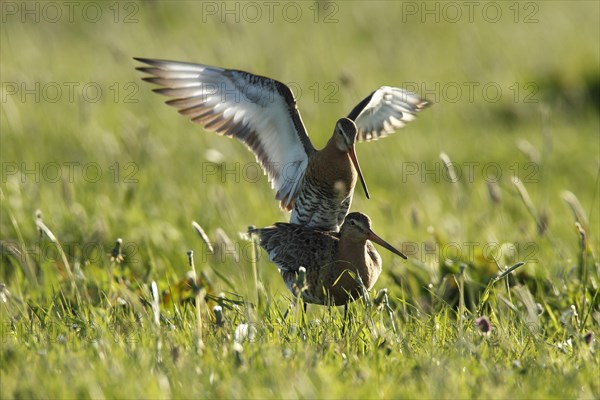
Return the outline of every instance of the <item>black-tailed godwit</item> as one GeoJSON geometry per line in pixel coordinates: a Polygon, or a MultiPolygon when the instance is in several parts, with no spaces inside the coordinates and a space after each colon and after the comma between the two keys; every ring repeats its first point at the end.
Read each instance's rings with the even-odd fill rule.
{"type": "Polygon", "coordinates": [[[249,230],[249,234],[256,234],[259,239],[259,245],[268,253],[270,260],[276,264],[287,286],[294,295],[300,267],[305,267],[307,287],[302,293],[303,302],[324,305],[344,305],[364,296],[364,290],[371,290],[382,271],[382,259],[370,240],[405,259],[405,255],[375,234],[372,230],[370,218],[363,213],[354,212],[347,215],[339,232],[326,232],[299,225],[287,223],[277,223],[271,227],[249,230]]]}
{"type": "Polygon", "coordinates": [[[283,209],[293,211],[289,222],[329,231],[338,231],[350,207],[356,181],[359,177],[368,197],[369,196],[354,149],[355,142],[374,140],[386,136],[416,118],[415,114],[428,105],[427,101],[406,90],[384,86],[373,92],[359,103],[348,116],[337,121],[332,136],[323,149],[316,151],[309,138],[289,86],[275,80],[241,71],[190,63],[140,58],[134,58],[150,66],[137,69],[150,75],[142,79],[161,86],[156,92],[174,98],[166,102],[183,114],[209,131],[238,139],[248,146],[264,169],[283,209]]]}

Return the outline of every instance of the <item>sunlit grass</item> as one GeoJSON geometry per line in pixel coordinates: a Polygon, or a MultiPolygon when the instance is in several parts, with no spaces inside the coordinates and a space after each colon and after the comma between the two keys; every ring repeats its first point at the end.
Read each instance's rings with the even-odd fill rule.
{"type": "Polygon", "coordinates": [[[406,16],[405,2],[378,4],[340,3],[335,24],[314,23],[309,3],[300,3],[307,18],[300,21],[224,22],[202,14],[202,2],[141,2],[133,24],[115,23],[109,18],[96,23],[22,23],[15,17],[0,25],[2,88],[0,123],[2,139],[0,310],[2,315],[0,381],[2,398],[171,397],[300,397],[357,398],[394,397],[599,398],[597,338],[600,324],[599,214],[598,5],[590,2],[539,2],[538,23],[468,21],[436,23],[406,16]],[[409,86],[436,103],[394,136],[356,147],[372,200],[357,190],[352,209],[369,215],[378,234],[410,256],[406,263],[382,251],[384,271],[369,298],[351,305],[345,333],[342,309],[310,306],[305,319],[272,264],[239,233],[289,218],[279,210],[265,176],[254,176],[254,157],[242,144],[204,132],[176,114],[139,79],[132,56],[168,58],[249,70],[296,86],[299,108],[315,147],[324,146],[336,120],[379,85],[409,86]],[[499,85],[503,95],[493,103],[477,89],[471,102],[464,82],[499,85]],[[66,91],[53,103],[34,88],[55,82],[66,91]],[[83,96],[82,87],[97,83],[104,95],[96,103],[83,96]],[[451,84],[466,90],[457,101],[449,101],[451,84]],[[381,288],[387,288],[387,303],[373,303],[381,288]],[[79,83],[73,99],[68,98],[66,82],[79,83]],[[198,234],[191,221],[203,228],[213,249],[198,234]],[[117,238],[122,238],[121,255],[113,252],[117,238]],[[20,84],[34,91],[23,95],[20,84]],[[334,87],[333,102],[325,101],[334,87]],[[193,268],[187,255],[193,250],[193,268]]]}

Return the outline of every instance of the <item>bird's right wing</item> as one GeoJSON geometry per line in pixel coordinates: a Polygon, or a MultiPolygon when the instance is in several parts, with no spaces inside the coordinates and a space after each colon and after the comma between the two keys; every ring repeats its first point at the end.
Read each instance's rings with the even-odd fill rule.
{"type": "Polygon", "coordinates": [[[358,129],[357,138],[357,142],[375,140],[384,137],[403,127],[408,123],[416,119],[416,114],[431,103],[414,93],[404,89],[386,86],[383,86],[370,94],[357,105],[350,113],[347,117],[354,121],[358,129]]]}

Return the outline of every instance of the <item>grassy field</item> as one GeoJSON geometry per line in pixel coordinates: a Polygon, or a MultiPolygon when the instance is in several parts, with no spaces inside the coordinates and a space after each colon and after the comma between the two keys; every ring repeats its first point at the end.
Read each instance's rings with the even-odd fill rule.
{"type": "Polygon", "coordinates": [[[599,172],[600,168],[600,5],[596,1],[496,2],[165,2],[1,2],[1,135],[0,306],[1,324],[0,398],[470,398],[599,398],[600,254],[599,172]],[[410,256],[407,262],[381,249],[385,269],[369,299],[351,305],[347,330],[341,334],[343,309],[311,306],[304,320],[273,264],[241,234],[249,225],[262,226],[288,220],[249,151],[242,144],[205,132],[176,114],[140,78],[133,56],[197,62],[251,71],[291,85],[312,141],[319,149],[330,136],[335,122],[372,90],[382,85],[404,86],[434,102],[416,121],[389,138],[356,146],[372,199],[357,190],[352,209],[370,215],[375,232],[410,256]],[[193,220],[203,227],[211,246],[203,241],[192,226],[193,220]],[[120,251],[114,251],[116,239],[123,238],[120,251]],[[385,287],[388,296],[376,296],[385,287]]]}

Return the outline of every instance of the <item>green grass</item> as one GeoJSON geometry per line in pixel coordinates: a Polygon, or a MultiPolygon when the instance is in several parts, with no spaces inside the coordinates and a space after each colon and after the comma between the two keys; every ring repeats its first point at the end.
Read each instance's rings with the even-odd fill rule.
{"type": "Polygon", "coordinates": [[[599,7],[597,2],[521,2],[516,24],[514,2],[497,2],[504,16],[496,23],[486,22],[479,5],[470,23],[465,8],[459,22],[411,15],[406,7],[423,7],[423,2],[321,3],[315,24],[313,3],[295,3],[303,13],[298,23],[285,21],[279,4],[270,23],[265,5],[257,22],[207,15],[209,2],[95,3],[104,13],[96,24],[81,17],[82,3],[69,23],[66,5],[60,22],[21,20],[21,2],[3,2],[1,32],[1,272],[1,398],[178,397],[269,398],[482,397],[505,398],[599,398],[597,342],[585,340],[600,334],[599,109],[599,7]],[[257,285],[253,273],[254,247],[238,234],[250,225],[263,226],[289,218],[279,210],[264,176],[254,180],[254,157],[239,143],[204,132],[168,108],[135,71],[134,56],[192,61],[246,70],[282,80],[295,88],[303,119],[317,148],[329,138],[334,122],[374,88],[385,84],[413,88],[436,103],[409,126],[382,141],[356,146],[372,199],[357,190],[352,209],[370,215],[375,232],[409,255],[407,263],[381,249],[385,269],[369,299],[351,305],[347,331],[341,334],[343,309],[311,306],[305,321],[294,307],[285,321],[283,316],[293,299],[263,252],[256,261],[257,285]],[[443,151],[461,172],[458,182],[450,182],[440,155],[443,151]],[[190,224],[198,221],[215,247],[212,255],[190,224]],[[123,262],[110,257],[116,238],[123,238],[123,262]],[[493,329],[486,334],[474,324],[481,315],[489,318],[493,329]],[[388,303],[375,305],[372,300],[382,287],[388,290],[388,303]],[[186,251],[194,250],[194,266],[199,278],[194,284],[186,251]],[[519,262],[526,263],[496,282],[493,277],[519,262]],[[500,87],[498,101],[480,88],[500,87]],[[337,22],[324,23],[325,13],[334,11],[337,22]],[[220,323],[213,312],[217,303],[223,309],[220,323]],[[158,302],[151,295],[153,281],[158,286],[158,302]],[[94,102],[94,89],[100,88],[103,96],[94,102]],[[123,23],[129,11],[137,21],[123,23]],[[226,164],[214,165],[215,154],[226,164]],[[458,99],[451,89],[463,89],[458,99]],[[238,337],[245,325],[249,335],[238,337]],[[468,84],[476,88],[469,99],[468,84]]]}

